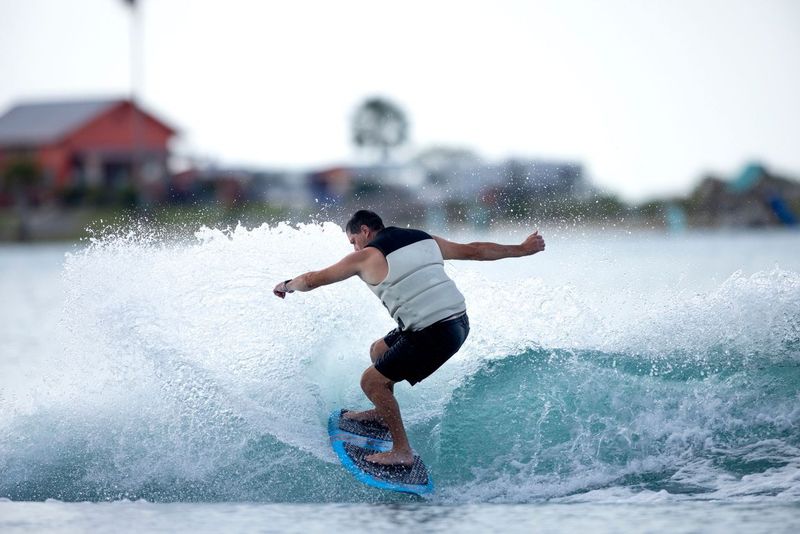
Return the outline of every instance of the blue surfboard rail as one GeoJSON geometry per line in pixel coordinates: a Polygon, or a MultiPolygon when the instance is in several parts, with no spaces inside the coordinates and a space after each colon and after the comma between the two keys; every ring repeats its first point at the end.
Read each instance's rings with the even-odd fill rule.
{"type": "Polygon", "coordinates": [[[335,411],[329,416],[328,431],[332,447],[342,465],[346,469],[359,481],[373,487],[381,489],[412,494],[421,496],[433,493],[434,487],[432,479],[428,473],[426,484],[408,484],[398,481],[387,480],[376,477],[360,468],[348,454],[345,445],[346,443],[357,448],[365,449],[378,452],[390,450],[392,446],[392,441],[380,440],[344,431],[339,428],[339,419],[342,411],[335,411]]]}

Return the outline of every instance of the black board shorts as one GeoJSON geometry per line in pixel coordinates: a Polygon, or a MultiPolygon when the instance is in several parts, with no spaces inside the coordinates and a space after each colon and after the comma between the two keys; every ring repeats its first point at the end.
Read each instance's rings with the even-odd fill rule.
{"type": "Polygon", "coordinates": [[[412,385],[428,377],[458,351],[466,339],[470,329],[467,313],[457,317],[438,322],[418,331],[401,331],[397,329],[391,331],[383,338],[389,349],[375,362],[374,367],[385,377],[395,382],[406,380],[412,385]]]}

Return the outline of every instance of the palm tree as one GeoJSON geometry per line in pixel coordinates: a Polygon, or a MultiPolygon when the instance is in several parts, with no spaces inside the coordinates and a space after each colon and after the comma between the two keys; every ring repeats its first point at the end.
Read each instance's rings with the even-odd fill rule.
{"type": "Polygon", "coordinates": [[[408,121],[404,112],[392,102],[384,98],[378,97],[369,98],[357,108],[352,120],[352,134],[355,145],[360,148],[371,148],[380,150],[382,163],[389,161],[390,150],[405,143],[408,135],[408,121]]]}

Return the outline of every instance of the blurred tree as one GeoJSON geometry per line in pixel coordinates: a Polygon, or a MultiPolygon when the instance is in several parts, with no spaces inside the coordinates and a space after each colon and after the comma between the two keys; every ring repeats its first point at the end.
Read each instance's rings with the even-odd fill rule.
{"type": "Polygon", "coordinates": [[[7,191],[13,196],[19,222],[16,238],[20,241],[27,241],[30,237],[30,213],[29,198],[31,191],[41,180],[42,173],[35,161],[27,156],[17,156],[9,159],[2,174],[2,189],[7,191]]]}
{"type": "Polygon", "coordinates": [[[406,115],[399,107],[389,100],[379,97],[369,98],[357,108],[352,120],[352,140],[358,148],[370,148],[380,150],[381,162],[388,162],[391,149],[398,147],[406,142],[408,134],[408,121],[406,115]]]}

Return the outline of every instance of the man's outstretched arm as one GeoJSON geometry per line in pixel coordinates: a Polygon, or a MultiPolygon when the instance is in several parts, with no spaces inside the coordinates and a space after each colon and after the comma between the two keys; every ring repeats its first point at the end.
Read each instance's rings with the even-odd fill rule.
{"type": "Polygon", "coordinates": [[[545,249],[544,238],[536,231],[525,239],[520,245],[506,245],[490,242],[475,242],[463,244],[452,242],[437,236],[433,236],[439,246],[445,260],[476,260],[483,261],[532,255],[545,249]]]}
{"type": "Polygon", "coordinates": [[[312,271],[305,273],[287,281],[278,283],[273,290],[273,293],[280,298],[285,298],[286,294],[296,291],[304,292],[312,290],[318,287],[342,281],[361,272],[362,265],[366,256],[365,250],[351,253],[335,264],[319,271],[312,271]]]}

